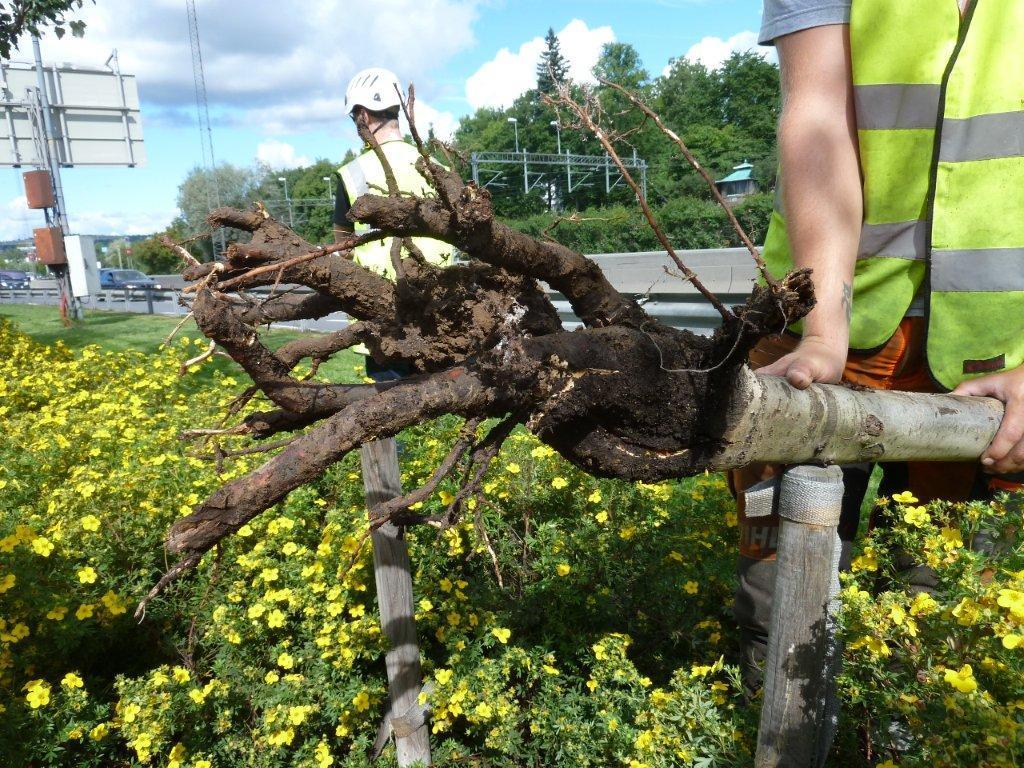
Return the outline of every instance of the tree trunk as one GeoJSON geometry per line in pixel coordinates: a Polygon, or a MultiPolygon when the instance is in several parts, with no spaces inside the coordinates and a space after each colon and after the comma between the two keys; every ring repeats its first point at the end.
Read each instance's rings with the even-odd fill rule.
{"type": "Polygon", "coordinates": [[[971,461],[979,458],[997,431],[1003,415],[1003,403],[990,398],[855,389],[837,385],[813,385],[804,391],[793,388],[783,378],[755,374],[745,368],[740,371],[728,398],[721,437],[721,448],[708,459],[709,469],[729,469],[755,462],[794,464],[843,464],[870,461],[971,461]]]}

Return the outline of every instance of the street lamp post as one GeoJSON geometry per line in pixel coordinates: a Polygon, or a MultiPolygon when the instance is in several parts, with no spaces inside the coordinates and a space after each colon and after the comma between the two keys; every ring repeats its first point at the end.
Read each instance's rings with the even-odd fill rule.
{"type": "Polygon", "coordinates": [[[334,192],[334,188],[332,184],[332,180],[330,176],[325,176],[321,179],[326,183],[332,208],[335,206],[334,192]]]}
{"type": "Polygon", "coordinates": [[[511,117],[506,120],[514,126],[515,138],[515,152],[519,153],[520,150],[518,136],[518,122],[517,118],[511,117]]]}
{"type": "Polygon", "coordinates": [[[562,151],[560,139],[560,123],[556,120],[551,120],[550,125],[554,127],[556,131],[557,143],[557,154],[561,155],[562,151]]]}
{"type": "Polygon", "coordinates": [[[288,213],[289,227],[294,228],[294,224],[292,204],[288,191],[287,177],[278,177],[278,181],[283,183],[284,187],[284,192],[288,213]]]}

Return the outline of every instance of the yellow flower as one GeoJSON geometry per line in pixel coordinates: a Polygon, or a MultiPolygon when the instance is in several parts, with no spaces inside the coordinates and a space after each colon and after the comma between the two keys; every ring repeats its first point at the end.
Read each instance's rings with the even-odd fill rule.
{"type": "Polygon", "coordinates": [[[175,667],[172,671],[172,676],[175,682],[181,684],[189,682],[191,678],[191,676],[188,670],[182,667],[175,667]]]}
{"type": "Polygon", "coordinates": [[[1024,618],[1024,592],[1011,589],[1001,589],[998,593],[997,604],[1002,607],[1008,608],[1011,614],[1017,618],[1024,618]]]}
{"type": "Polygon", "coordinates": [[[959,625],[966,626],[970,626],[978,623],[981,617],[982,609],[980,605],[972,599],[964,597],[957,606],[952,609],[952,613],[957,619],[959,625]]]}
{"type": "Polygon", "coordinates": [[[108,592],[101,597],[101,601],[111,615],[115,616],[123,614],[127,611],[127,607],[123,599],[110,589],[108,592]]]}
{"type": "Polygon", "coordinates": [[[903,491],[903,492],[892,495],[893,500],[901,504],[916,504],[919,500],[909,491],[903,491]]]}
{"type": "Polygon", "coordinates": [[[922,527],[930,522],[930,517],[925,506],[913,506],[907,508],[903,516],[905,521],[909,524],[916,527],[922,527]]]}
{"type": "Polygon", "coordinates": [[[915,616],[927,615],[935,611],[939,605],[928,593],[921,592],[916,595],[911,603],[910,608],[911,614],[915,616]]]}
{"type": "Polygon", "coordinates": [[[96,741],[102,740],[109,732],[109,725],[106,723],[100,723],[93,728],[90,732],[90,738],[96,741]]]}
{"type": "Polygon", "coordinates": [[[13,574],[5,574],[0,580],[0,594],[3,594],[13,588],[16,582],[16,576],[13,574]]]}
{"type": "Polygon", "coordinates": [[[284,669],[293,669],[295,663],[294,659],[288,652],[282,652],[277,659],[277,665],[284,669]]]}
{"type": "Polygon", "coordinates": [[[440,501],[443,505],[448,506],[452,504],[455,499],[455,495],[445,490],[441,490],[439,494],[440,501]]]}
{"type": "Polygon", "coordinates": [[[46,613],[46,618],[55,621],[60,621],[64,619],[68,610],[66,606],[56,606],[46,613]]]}
{"type": "Polygon", "coordinates": [[[510,629],[497,627],[491,630],[492,635],[502,644],[506,644],[510,637],[511,633],[510,629]]]}
{"type": "Polygon", "coordinates": [[[93,584],[97,579],[97,573],[90,565],[82,568],[77,571],[77,576],[81,584],[93,584]]]}
{"type": "Polygon", "coordinates": [[[38,537],[33,540],[31,544],[32,550],[43,557],[49,557],[54,548],[53,543],[44,537],[38,537]]]}
{"type": "Polygon", "coordinates": [[[950,552],[964,546],[960,531],[957,529],[949,527],[944,527],[940,530],[940,534],[943,540],[943,548],[950,552]]]}
{"type": "Polygon", "coordinates": [[[267,740],[271,746],[281,746],[291,744],[294,739],[295,733],[294,728],[289,728],[272,734],[267,740]]]}
{"type": "Polygon", "coordinates": [[[600,489],[593,491],[587,498],[588,502],[596,504],[602,502],[602,495],[600,489]]]}
{"type": "Polygon", "coordinates": [[[331,756],[329,747],[324,741],[320,741],[314,751],[314,757],[317,762],[317,768],[329,768],[334,762],[334,758],[331,756]]]}
{"type": "Polygon", "coordinates": [[[1016,634],[1008,634],[1002,637],[1002,645],[1007,649],[1016,649],[1024,640],[1024,636],[1016,634]]]}
{"type": "Polygon", "coordinates": [[[197,761],[193,764],[193,768],[212,768],[212,763],[208,760],[202,759],[197,761]]]}
{"type": "Polygon", "coordinates": [[[26,700],[33,710],[47,705],[50,701],[50,697],[51,689],[49,684],[42,680],[34,680],[25,685],[23,689],[27,691],[26,700]]]}
{"type": "Polygon", "coordinates": [[[439,685],[446,685],[452,679],[453,673],[450,669],[441,668],[436,671],[435,678],[439,685]]]}
{"type": "Polygon", "coordinates": [[[361,691],[351,700],[357,711],[365,711],[369,708],[370,702],[368,694],[364,691],[361,691]]]}
{"type": "Polygon", "coordinates": [[[190,699],[198,705],[202,705],[205,701],[206,695],[201,689],[196,688],[189,691],[188,695],[190,699]]]}
{"type": "Polygon", "coordinates": [[[636,527],[632,525],[620,529],[619,533],[619,537],[624,540],[627,541],[633,538],[637,531],[636,527]]]}
{"type": "Polygon", "coordinates": [[[267,617],[267,624],[269,628],[279,628],[285,626],[286,620],[286,616],[280,609],[275,609],[269,613],[267,617]]]}
{"type": "Polygon", "coordinates": [[[486,703],[479,703],[475,709],[475,714],[482,719],[488,719],[492,717],[493,711],[490,705],[486,703]]]}
{"type": "Polygon", "coordinates": [[[78,620],[84,620],[92,617],[95,609],[95,604],[81,604],[76,611],[75,615],[78,620]]]}
{"type": "Polygon", "coordinates": [[[100,526],[100,520],[94,515],[90,514],[81,518],[80,522],[83,529],[87,531],[97,531],[100,526]]]}
{"type": "Polygon", "coordinates": [[[560,577],[564,577],[568,575],[571,570],[571,566],[566,563],[561,563],[556,566],[556,571],[560,577]]]}
{"type": "Polygon", "coordinates": [[[559,476],[554,478],[551,482],[552,487],[558,490],[563,489],[568,486],[568,481],[564,478],[559,476]]]}
{"type": "Polygon", "coordinates": [[[586,682],[586,686],[591,692],[595,691],[598,686],[597,680],[592,679],[588,679],[586,682]]]}
{"type": "Polygon", "coordinates": [[[851,564],[851,568],[854,572],[863,570],[866,571],[873,571],[878,569],[878,561],[873,548],[869,546],[865,548],[862,554],[854,558],[851,564]]]}
{"type": "Polygon", "coordinates": [[[976,690],[978,686],[970,665],[965,665],[958,671],[947,669],[944,674],[945,683],[946,682],[961,693],[970,693],[976,690]]]}
{"type": "Polygon", "coordinates": [[[69,689],[74,689],[83,687],[84,683],[83,679],[73,672],[69,672],[62,678],[61,683],[62,686],[69,689]]]}
{"type": "Polygon", "coordinates": [[[511,462],[506,465],[506,470],[509,474],[516,475],[521,472],[521,468],[516,462],[511,462]]]}
{"type": "Polygon", "coordinates": [[[313,706],[307,705],[295,706],[289,707],[287,716],[289,724],[296,726],[301,725],[306,719],[313,706]]]}
{"type": "Polygon", "coordinates": [[[599,524],[603,524],[607,522],[609,516],[607,511],[602,510],[594,515],[595,519],[599,524]]]}
{"type": "Polygon", "coordinates": [[[269,684],[273,684],[277,683],[280,679],[280,675],[275,671],[268,671],[264,677],[265,683],[269,684]]]}
{"type": "Polygon", "coordinates": [[[432,602],[428,599],[425,598],[420,600],[418,604],[420,608],[423,612],[430,612],[433,608],[432,602]]]}
{"type": "Polygon", "coordinates": [[[683,586],[683,590],[689,594],[696,594],[699,589],[698,583],[692,580],[688,580],[683,586]]]}

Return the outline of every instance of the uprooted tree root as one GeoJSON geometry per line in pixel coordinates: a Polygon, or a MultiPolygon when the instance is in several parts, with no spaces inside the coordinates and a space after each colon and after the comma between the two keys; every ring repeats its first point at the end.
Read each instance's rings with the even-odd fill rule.
{"type": "MultiPolygon", "coordinates": [[[[434,161],[413,128],[413,136],[422,154],[417,166],[435,189],[431,197],[400,195],[389,172],[387,194],[360,196],[349,216],[371,227],[369,232],[332,246],[314,246],[274,219],[259,205],[252,212],[223,208],[210,213],[209,223],[250,232],[249,242],[230,245],[222,262],[190,265],[185,271],[192,312],[201,331],[244,369],[254,383],[247,396],[261,390],[276,408],[249,416],[229,431],[261,439],[305,429],[249,475],[229,481],[169,529],[166,547],[183,559],[154,589],[147,601],[221,540],[362,445],[447,413],[462,416],[469,426],[429,484],[462,467],[462,488],[442,519],[421,518],[408,510],[422,491],[370,510],[372,526],[385,522],[449,524],[478,489],[485,470],[512,429],[520,423],[570,461],[594,475],[650,482],[700,473],[723,448],[725,402],[753,344],[806,314],[814,304],[809,273],[803,270],[756,288],[745,304],[723,312],[723,325],[709,338],[666,326],[612,287],[595,262],[563,246],[516,232],[495,219],[490,194],[434,161]],[[301,359],[318,363],[362,342],[379,364],[407,366],[415,375],[385,384],[324,384],[292,375],[301,359]],[[289,343],[275,352],[263,345],[256,328],[270,322],[316,318],[340,310],[355,321],[342,331],[289,343]],[[396,279],[393,283],[351,261],[352,250],[364,242],[389,239],[396,279]],[[445,240],[468,257],[468,262],[441,269],[426,262],[411,238],[445,240]],[[564,295],[583,324],[581,329],[565,331],[540,282],[564,295]],[[246,290],[262,286],[304,286],[308,291],[274,290],[268,298],[254,299],[246,290]],[[477,425],[487,417],[501,421],[479,440],[477,425]]],[[[613,138],[602,132],[591,102],[574,103],[564,91],[562,97],[614,155],[613,138]]],[[[371,134],[361,125],[361,134],[389,169],[371,134]]],[[[672,250],[671,255],[687,278],[705,290],[672,250]]],[[[414,97],[411,89],[406,105],[411,122],[414,97]]]]}

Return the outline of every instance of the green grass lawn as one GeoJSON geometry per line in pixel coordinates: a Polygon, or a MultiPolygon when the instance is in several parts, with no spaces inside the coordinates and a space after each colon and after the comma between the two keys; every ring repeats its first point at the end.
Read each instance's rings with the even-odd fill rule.
{"type": "MultiPolygon", "coordinates": [[[[68,329],[62,325],[57,306],[40,306],[9,304],[0,304],[0,317],[9,319],[22,331],[41,343],[52,344],[59,340],[75,351],[93,343],[108,351],[135,350],[145,352],[155,352],[182,318],[96,310],[87,310],[83,321],[68,329]]],[[[345,351],[336,355],[320,368],[320,374],[333,381],[357,381],[356,367],[362,368],[362,356],[350,351],[345,351]]],[[[266,344],[274,349],[289,341],[304,335],[296,331],[275,329],[261,334],[266,344]]],[[[236,364],[218,356],[205,367],[204,371],[237,369],[236,364]]],[[[202,337],[191,317],[177,334],[194,338],[202,337]]]]}

